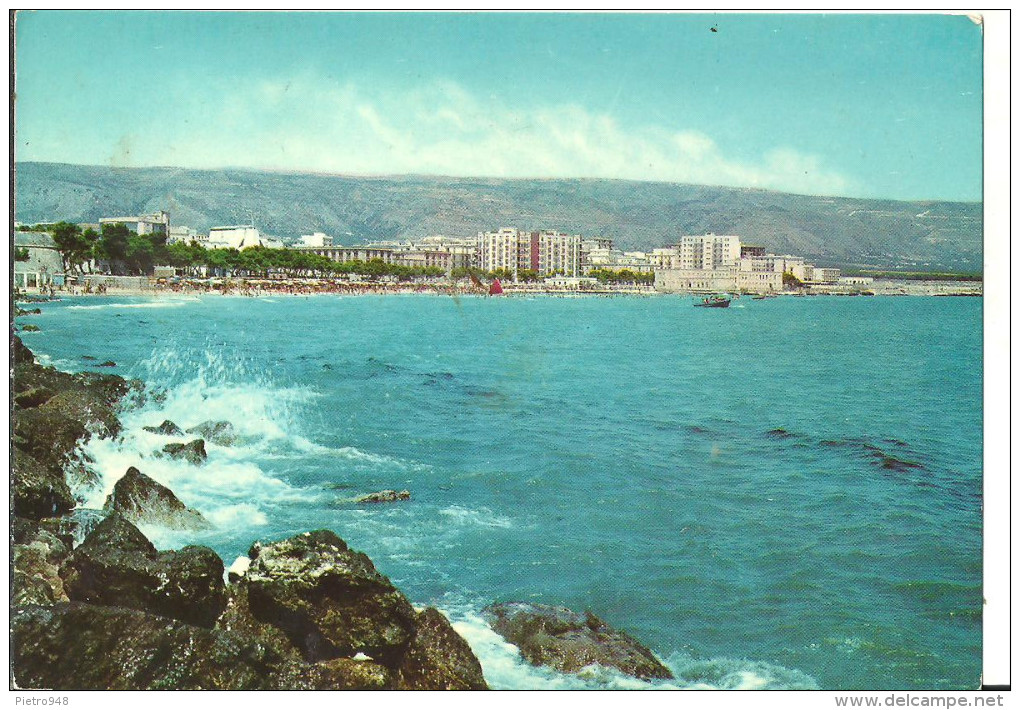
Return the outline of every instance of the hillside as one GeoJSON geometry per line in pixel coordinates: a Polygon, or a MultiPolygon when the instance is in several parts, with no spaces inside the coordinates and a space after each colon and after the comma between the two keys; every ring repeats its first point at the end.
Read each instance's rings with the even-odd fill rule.
{"type": "Polygon", "coordinates": [[[982,267],[982,207],[981,203],[911,202],[795,195],[763,190],[615,180],[563,179],[504,179],[403,176],[368,177],[233,170],[195,170],[175,168],[115,168],[46,163],[19,163],[16,167],[15,200],[17,220],[29,223],[48,220],[95,222],[101,217],[167,210],[174,224],[205,230],[212,226],[253,220],[263,232],[288,239],[319,230],[344,243],[442,234],[465,237],[504,226],[557,229],[573,233],[610,236],[620,248],[645,250],[674,243],[681,234],[735,234],[778,253],[800,254],[830,266],[908,267],[913,270],[980,271],[982,267]]]}

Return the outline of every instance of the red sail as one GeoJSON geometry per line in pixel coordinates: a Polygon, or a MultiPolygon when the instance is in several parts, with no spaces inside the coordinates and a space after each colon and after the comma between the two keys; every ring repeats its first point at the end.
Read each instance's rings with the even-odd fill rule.
{"type": "Polygon", "coordinates": [[[503,294],[503,290],[500,282],[498,278],[490,284],[489,291],[489,295],[498,295],[503,294]]]}

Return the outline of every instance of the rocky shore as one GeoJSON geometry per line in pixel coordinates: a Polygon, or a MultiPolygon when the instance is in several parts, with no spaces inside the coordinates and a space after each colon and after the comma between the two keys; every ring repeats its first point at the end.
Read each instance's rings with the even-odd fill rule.
{"type": "MultiPolygon", "coordinates": [[[[69,690],[158,689],[487,689],[481,666],[473,651],[437,608],[416,608],[364,554],[353,550],[331,530],[310,531],[282,540],[256,543],[228,569],[213,549],[192,545],[173,551],[158,551],[136,525],[153,524],[183,530],[209,526],[201,512],[187,507],[171,491],[136,468],[128,468],[94,517],[77,516],[74,492],[95,476],[80,446],[92,437],[117,437],[121,430],[118,409],[143,399],[142,385],[110,374],[68,374],[40,365],[16,335],[13,339],[13,412],[11,660],[12,688],[69,690]]],[[[575,674],[594,664],[645,680],[673,677],[649,650],[589,613],[581,615],[564,608],[511,603],[492,606],[485,612],[494,630],[519,649],[528,662],[575,674]]],[[[184,432],[171,421],[154,429],[196,438],[162,453],[199,464],[204,458],[204,438],[228,443],[235,435],[227,422],[207,422],[184,432]]],[[[408,491],[383,491],[364,498],[365,503],[410,500],[408,491]]]]}

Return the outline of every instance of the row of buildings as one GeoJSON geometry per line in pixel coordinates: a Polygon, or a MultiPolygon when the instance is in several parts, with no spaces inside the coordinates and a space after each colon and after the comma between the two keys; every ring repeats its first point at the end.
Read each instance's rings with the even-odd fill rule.
{"type": "Polygon", "coordinates": [[[195,243],[206,248],[289,247],[314,253],[338,262],[382,260],[386,264],[440,268],[448,273],[454,268],[476,268],[490,272],[499,270],[516,276],[526,271],[545,277],[555,277],[558,285],[580,284],[595,270],[628,270],[638,273],[654,273],[657,291],[782,291],[785,277],[807,284],[863,284],[858,278],[841,277],[838,269],[818,267],[797,256],[770,254],[764,247],[743,243],[739,236],[710,234],[680,237],[675,244],[646,252],[617,250],[610,238],[573,235],[553,230],[524,230],[509,228],[479,233],[473,238],[454,238],[436,235],[408,241],[382,241],[369,244],[349,246],[334,244],[333,238],[321,232],[302,236],[287,246],[282,240],[266,236],[251,224],[214,227],[205,234],[184,226],[171,226],[169,214],[163,211],[147,215],[103,218],[96,227],[119,222],[139,234],[164,234],[169,242],[195,243]]]}

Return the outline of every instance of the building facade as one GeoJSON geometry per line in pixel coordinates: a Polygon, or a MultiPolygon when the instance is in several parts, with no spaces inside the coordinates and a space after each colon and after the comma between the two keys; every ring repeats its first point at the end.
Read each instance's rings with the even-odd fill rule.
{"type": "Polygon", "coordinates": [[[558,273],[568,276],[580,276],[582,271],[582,239],[580,235],[570,235],[552,230],[523,231],[513,228],[506,228],[493,232],[478,233],[477,241],[477,265],[488,272],[503,269],[516,273],[523,270],[532,270],[544,275],[558,273]]]}
{"type": "Polygon", "coordinates": [[[170,218],[168,213],[161,211],[150,215],[102,218],[98,221],[101,229],[103,225],[122,223],[138,235],[153,234],[162,234],[169,237],[170,223],[170,218]]]}

